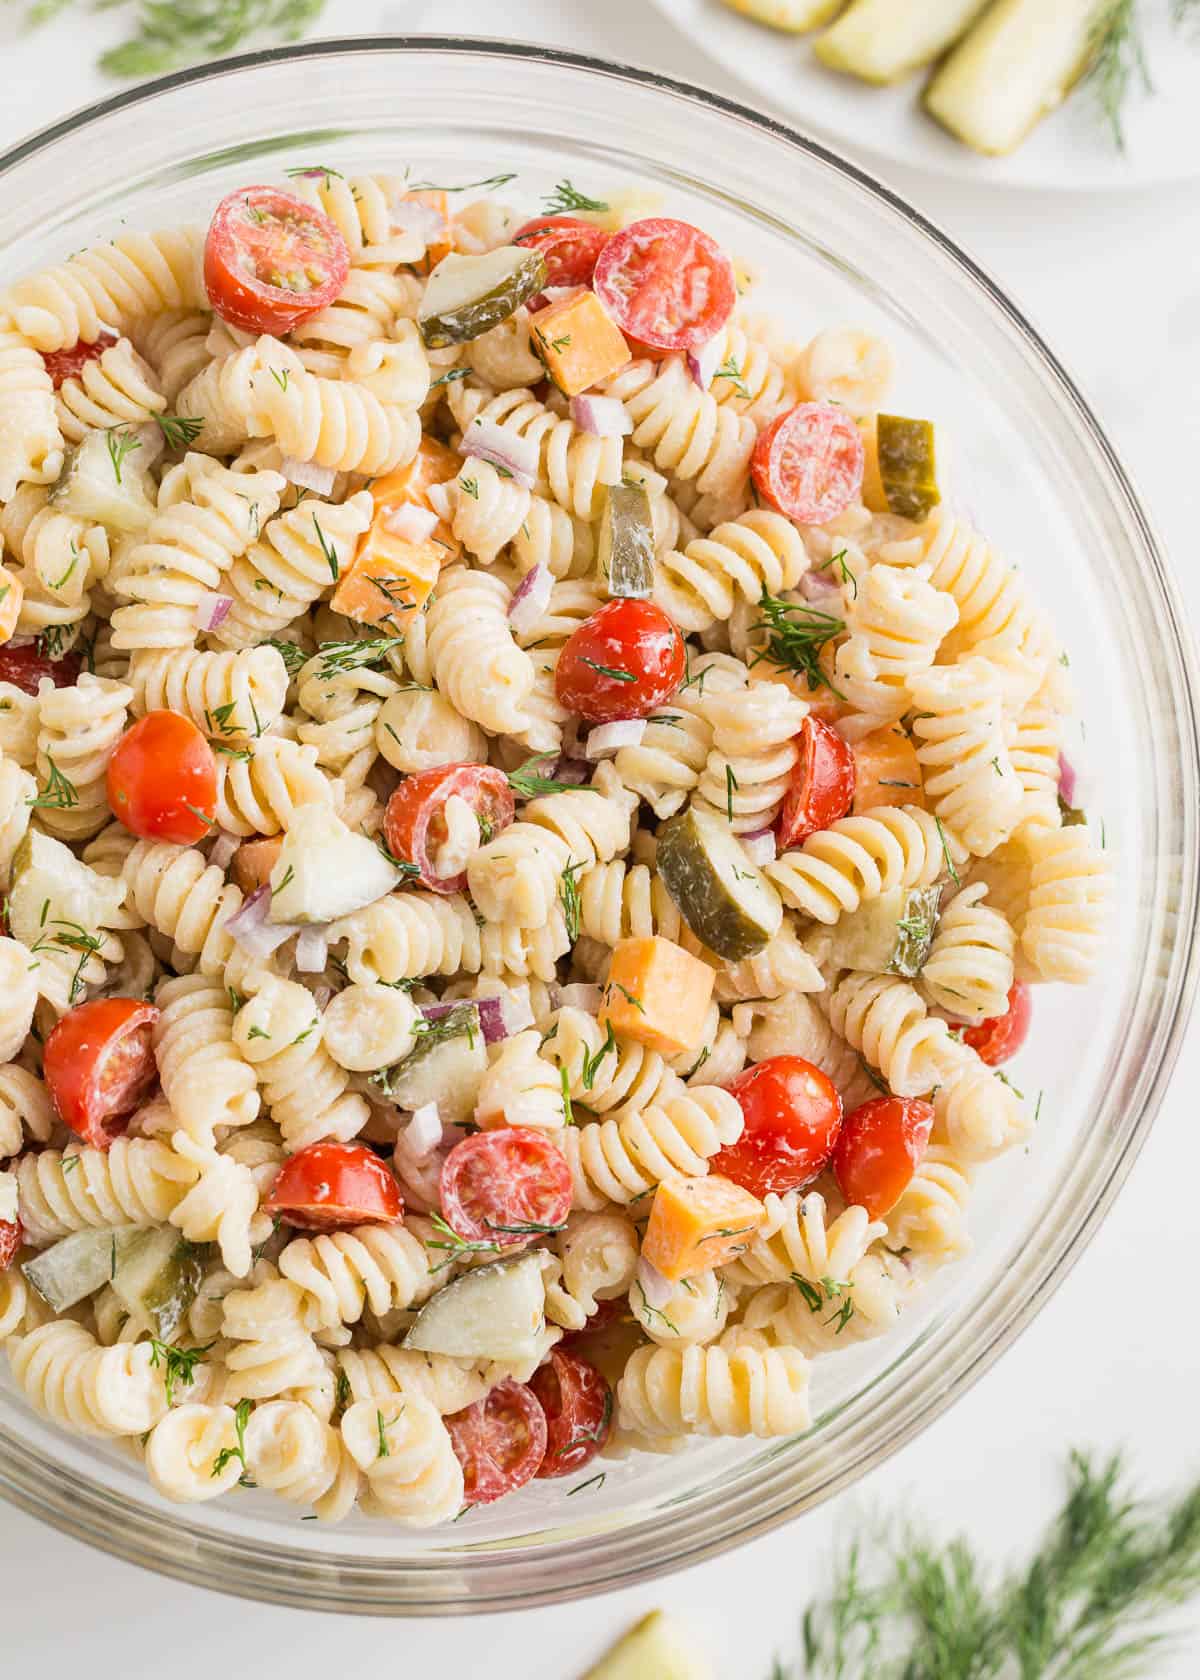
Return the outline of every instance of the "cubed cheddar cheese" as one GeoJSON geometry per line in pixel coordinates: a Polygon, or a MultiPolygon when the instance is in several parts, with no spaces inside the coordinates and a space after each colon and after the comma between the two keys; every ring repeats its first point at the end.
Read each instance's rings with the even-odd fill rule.
{"type": "Polygon", "coordinates": [[[14,633],[23,602],[23,586],[19,576],[0,568],[0,643],[8,641],[14,633]]]}
{"type": "Polygon", "coordinates": [[[443,233],[427,243],[424,257],[412,266],[416,271],[426,275],[452,250],[451,215],[447,191],[437,189],[423,189],[406,193],[404,201],[421,204],[434,211],[441,219],[443,233]]]}
{"type": "Polygon", "coordinates": [[[269,883],[269,877],[279,856],[282,845],[282,834],[242,843],[234,854],[230,867],[230,872],[235,883],[248,896],[269,883]]]}
{"type": "Polygon", "coordinates": [[[727,1263],[746,1249],[767,1214],[764,1205],[747,1190],[720,1175],[712,1174],[705,1177],[673,1179],[662,1182],[655,1193],[642,1248],[642,1256],[672,1283],[727,1263]]]}
{"type": "Polygon", "coordinates": [[[602,1029],[610,1022],[615,1032],[668,1056],[700,1048],[716,976],[714,969],[669,940],[657,937],[621,939],[614,949],[599,1019],[602,1029]]]}
{"type": "Polygon", "coordinates": [[[632,354],[620,330],[606,313],[594,293],[586,289],[580,289],[535,312],[531,319],[531,338],[534,351],[543,362],[551,378],[563,393],[569,396],[581,393],[614,374],[632,360],[632,354]]]}
{"type": "Polygon", "coordinates": [[[866,735],[853,746],[856,774],[852,814],[858,815],[881,806],[924,805],[922,769],[912,741],[899,726],[889,726],[866,735]]]}
{"type": "MultiPolygon", "coordinates": [[[[457,453],[435,439],[424,437],[412,461],[388,474],[376,479],[370,487],[377,514],[395,509],[407,501],[427,510],[431,509],[429,490],[433,487],[448,482],[456,476],[462,463],[457,453]]],[[[460,547],[448,525],[440,519],[430,536],[445,547],[447,560],[458,557],[460,547]]]]}
{"type": "Polygon", "coordinates": [[[330,603],[334,610],[357,621],[397,632],[412,613],[422,609],[433,589],[443,563],[457,557],[460,548],[449,527],[441,519],[428,538],[418,543],[400,536],[389,527],[395,514],[407,503],[430,511],[429,489],[454,477],[461,463],[458,455],[436,440],[424,438],[412,461],[373,482],[370,490],[376,507],[370,527],[361,539],[354,559],[339,582],[330,603]]]}

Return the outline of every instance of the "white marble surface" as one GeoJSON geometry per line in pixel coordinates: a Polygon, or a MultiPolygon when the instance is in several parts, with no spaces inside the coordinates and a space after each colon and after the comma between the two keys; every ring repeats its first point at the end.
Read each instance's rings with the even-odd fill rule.
{"type": "MultiPolygon", "coordinates": [[[[90,1552],[11,1510],[0,1509],[0,1600],[6,1609],[3,1647],[20,1653],[22,1671],[51,1677],[73,1673],[86,1640],[88,1674],[100,1680],[166,1667],[175,1680],[247,1675],[281,1661],[296,1680],[359,1669],[385,1656],[404,1672],[573,1680],[618,1628],[652,1605],[665,1605],[693,1620],[722,1680],[766,1680],[772,1654],[792,1650],[798,1611],[819,1580],[833,1540],[857,1508],[920,1510],[945,1530],[966,1525],[999,1556],[1021,1545],[1050,1509],[1062,1456],[1070,1443],[1128,1444],[1146,1480],[1165,1485],[1200,1469],[1195,1430],[1200,1354],[1189,1282],[1194,1266],[1195,1185],[1200,1165],[1193,1084],[1200,1075],[1200,1039],[1193,1030],[1153,1137],[1105,1228],[1036,1324],[953,1411],[845,1500],[723,1559],[657,1583],[563,1608],[485,1619],[388,1625],[327,1615],[308,1617],[197,1593],[90,1552]]],[[[894,168],[889,181],[970,250],[1024,307],[1081,383],[1131,468],[1167,541],[1194,618],[1200,603],[1194,536],[1200,521],[1200,182],[1151,195],[1052,195],[961,187],[894,168]]],[[[329,0],[327,29],[504,34],[650,64],[691,80],[712,82],[714,72],[639,0],[442,0],[329,0]]],[[[106,90],[88,68],[96,48],[119,34],[114,14],[73,14],[35,40],[16,40],[9,5],[0,10],[1,146],[106,90]]],[[[1156,1664],[1155,1680],[1181,1680],[1197,1672],[1200,1631],[1191,1654],[1156,1664]]]]}

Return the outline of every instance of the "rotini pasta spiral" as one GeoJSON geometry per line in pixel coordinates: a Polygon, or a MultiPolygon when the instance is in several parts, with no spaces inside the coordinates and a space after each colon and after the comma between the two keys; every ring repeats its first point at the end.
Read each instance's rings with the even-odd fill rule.
{"type": "Polygon", "coordinates": [[[365,1099],[348,1089],[350,1079],[324,1048],[322,1019],[308,990],[294,981],[270,980],[239,1011],[232,1030],[235,1043],[260,1080],[266,1102],[282,1132],[286,1147],[293,1152],[322,1138],[351,1139],[360,1132],[370,1116],[365,1099]]]}
{"type": "Polygon", "coordinates": [[[736,319],[723,328],[713,352],[717,367],[709,388],[718,403],[736,413],[746,415],[760,428],[764,427],[791,403],[787,372],[774,353],[761,321],[736,319]]]}
{"type": "Polygon", "coordinates": [[[1083,984],[1093,976],[1101,960],[1111,881],[1107,860],[1093,848],[1087,827],[1077,826],[1060,829],[1038,828],[1025,839],[1030,863],[1029,903],[1021,927],[1021,952],[1039,979],[1083,984]]]}
{"type": "MultiPolygon", "coordinates": [[[[39,993],[33,975],[36,964],[31,965],[29,951],[19,941],[0,935],[0,1063],[7,1063],[19,1052],[31,1028],[39,993]]],[[[21,1146],[19,1129],[15,1147],[7,1152],[3,1148],[5,1125],[0,1114],[0,1154],[15,1153],[21,1146]]]]}
{"type": "Polygon", "coordinates": [[[612,1119],[564,1129],[561,1142],[572,1172],[574,1205],[586,1211],[599,1212],[611,1203],[627,1204],[637,1200],[665,1177],[706,1175],[708,1159],[740,1136],[743,1124],[742,1110],[734,1097],[715,1086],[693,1086],[639,1112],[634,1110],[619,1121],[612,1119]]]}
{"type": "MultiPolygon", "coordinates": [[[[0,728],[0,882],[7,883],[10,875],[13,857],[28,829],[31,811],[31,802],[37,795],[37,785],[33,776],[10,757],[0,728]]],[[[36,712],[36,699],[33,703],[36,712]]]]}
{"type": "Polygon", "coordinates": [[[556,978],[555,963],[571,946],[562,912],[557,909],[543,928],[527,929],[491,924],[480,927],[466,896],[408,892],[389,896],[330,925],[330,942],[346,942],[346,967],[351,979],[362,984],[394,982],[431,975],[504,973],[550,981],[556,978]]]}
{"type": "Polygon", "coordinates": [[[807,401],[839,403],[857,418],[876,411],[882,406],[893,376],[894,358],[886,342],[858,329],[836,328],[821,332],[805,346],[789,370],[800,394],[807,401]]]}
{"type": "Polygon", "coordinates": [[[952,833],[919,806],[880,807],[861,816],[843,818],[807,838],[799,849],[785,852],[763,869],[788,907],[829,926],[864,902],[897,887],[931,886],[948,868],[965,861],[965,852],[952,833]]]}
{"type": "Polygon", "coordinates": [[[698,784],[696,799],[700,806],[725,819],[737,834],[760,831],[771,826],[786,794],[799,753],[796,738],[808,707],[782,683],[755,683],[749,689],[711,695],[705,703],[705,714],[713,729],[713,742],[698,784]]]}
{"type": "Polygon", "coordinates": [[[217,1127],[241,1127],[256,1119],[260,1104],[254,1068],[238,1053],[233,1041],[234,1008],[226,988],[199,973],[167,980],[158,990],[156,1001],[161,1012],[154,1026],[153,1045],[163,1089],[180,1129],[199,1145],[215,1148],[217,1127]]]}
{"type": "Polygon", "coordinates": [[[770,1437],[795,1434],[807,1428],[811,1418],[808,1403],[809,1363],[802,1353],[791,1347],[772,1348],[765,1338],[745,1331],[728,1332],[715,1344],[641,1348],[632,1353],[616,1388],[620,1425],[648,1436],[677,1434],[687,1431],[701,1435],[770,1437]]]}
{"type": "Polygon", "coordinates": [[[1014,831],[1018,836],[1036,827],[1058,827],[1061,821],[1059,798],[1061,720],[1058,712],[1036,702],[1029,704],[1007,728],[1007,742],[1014,771],[1020,781],[1024,794],[1019,820],[1014,831]]]}
{"type": "Polygon", "coordinates": [[[706,1271],[677,1283],[661,1306],[652,1306],[640,1282],[635,1279],[629,1297],[631,1312],[651,1341],[661,1346],[714,1342],[724,1331],[733,1302],[734,1291],[714,1271],[706,1271]]]}
{"type": "Polygon", "coordinates": [[[511,555],[523,575],[539,565],[545,565],[556,579],[580,578],[590,571],[594,563],[594,532],[589,522],[576,518],[555,502],[535,493],[531,498],[524,520],[512,539],[511,555]]]}
{"type": "Polygon", "coordinates": [[[800,938],[793,919],[785,917],[782,927],[759,952],[737,964],[728,964],[718,970],[714,991],[718,1002],[727,1004],[752,999],[772,999],[787,993],[817,992],[824,989],[824,981],[819,968],[800,938]]]}
{"type": "Polygon", "coordinates": [[[317,749],[279,736],[264,736],[253,740],[245,750],[249,756],[217,755],[217,783],[215,815],[219,827],[242,838],[256,834],[275,835],[289,826],[298,807],[311,804],[333,804],[335,787],[316,765],[317,749]]]}
{"type": "Polygon", "coordinates": [[[16,282],[0,299],[0,317],[7,311],[18,329],[40,352],[64,349],[80,341],[94,343],[106,327],[124,332],[146,318],[164,310],[203,308],[207,303],[202,271],[203,230],[192,227],[148,233],[127,232],[104,244],[75,253],[62,264],[16,282]]]}
{"type": "Polygon", "coordinates": [[[546,1317],[566,1331],[579,1331],[596,1311],[601,1300],[614,1300],[629,1291],[638,1263],[639,1245],[636,1227],[630,1219],[614,1211],[571,1214],[564,1229],[555,1235],[554,1248],[559,1265],[546,1279],[546,1317]]]}
{"type": "Polygon", "coordinates": [[[253,991],[269,971],[258,959],[250,958],[234,941],[226,925],[244,901],[240,890],[215,866],[206,865],[203,856],[194,849],[161,842],[138,841],[129,854],[122,872],[128,900],[147,924],[173,944],[182,959],[193,958],[202,975],[221,978],[241,992],[253,991]]]}
{"type": "Polygon", "coordinates": [[[38,809],[38,821],[48,832],[62,839],[80,840],[100,832],[110,817],[105,781],[108,762],[124,728],[132,691],[124,685],[84,672],[73,687],[55,688],[52,682],[43,681],[38,694],[39,724],[36,766],[42,801],[38,809]]]}
{"type": "Polygon", "coordinates": [[[430,1267],[431,1254],[413,1233],[400,1225],[363,1225],[356,1228],[289,1241],[279,1259],[280,1271],[303,1292],[307,1309],[306,1319],[315,1329],[358,1322],[366,1308],[377,1314],[418,1305],[432,1294],[440,1281],[430,1267]]]}
{"type": "Polygon", "coordinates": [[[1027,1139],[1033,1127],[1014,1088],[980,1060],[965,1044],[951,1069],[932,1096],[936,1116],[935,1141],[944,1141],[961,1160],[972,1163],[990,1160],[1027,1139]]]}
{"type": "Polygon", "coordinates": [[[988,890],[983,882],[964,887],[942,911],[920,978],[920,990],[930,1004],[960,1018],[976,1022],[1005,1012],[1013,977],[1014,933],[1006,919],[984,902],[988,890]]]}
{"type": "MultiPolygon", "coordinates": [[[[361,383],[319,377],[306,371],[297,355],[278,344],[269,352],[271,365],[265,381],[260,370],[253,378],[253,406],[242,410],[247,416],[246,436],[272,434],[285,455],[335,470],[381,476],[412,460],[421,438],[421,425],[417,408],[428,390],[428,366],[420,356],[421,376],[415,377],[408,345],[402,346],[402,356],[385,360],[375,377],[384,381],[385,398],[361,383]]],[[[182,393],[177,406],[182,414],[195,412],[197,387],[209,376],[203,375],[182,393]]]]}
{"type": "Polygon", "coordinates": [[[632,444],[652,454],[656,466],[680,481],[694,481],[701,494],[728,498],[744,488],[757,430],[748,415],[739,415],[694,384],[683,357],[673,353],[660,361],[636,360],[603,384],[604,393],[622,400],[633,422],[632,444]]]}
{"type": "Polygon", "coordinates": [[[412,229],[405,229],[400,206],[407,190],[403,179],[384,175],[360,175],[346,177],[335,172],[318,169],[291,177],[289,191],[329,216],[344,238],[355,269],[389,270],[421,260],[426,245],[415,223],[412,229]]]}
{"type": "Polygon", "coordinates": [[[8,1342],[12,1374],[19,1389],[36,1410],[53,1421],[88,1436],[137,1436],[152,1428],[164,1415],[167,1405],[161,1368],[156,1368],[154,1352],[149,1344],[121,1344],[105,1349],[81,1326],[65,1318],[43,1326],[8,1342]]]}
{"type": "Polygon", "coordinates": [[[908,681],[932,664],[941,643],[957,621],[958,611],[954,598],[935,589],[917,571],[874,564],[859,581],[845,612],[848,637],[837,649],[833,667],[838,690],[861,719],[862,732],[886,726],[902,717],[910,708],[908,681]]]}
{"type": "Polygon", "coordinates": [[[318,1516],[327,1521],[340,1521],[354,1505],[362,1480],[357,1466],[346,1451],[340,1433],[301,1400],[273,1400],[255,1408],[245,1427],[245,1450],[247,1471],[256,1484],[290,1501],[312,1506],[318,1516]]]}
{"type": "Polygon", "coordinates": [[[571,420],[560,416],[537,400],[529,389],[521,387],[479,400],[480,392],[452,393],[449,403],[465,434],[474,420],[497,425],[535,443],[539,451],[539,467],[535,489],[539,495],[549,494],[566,512],[586,521],[598,518],[604,486],[620,482],[622,467],[622,443],[619,437],[597,437],[580,431],[571,420]]]}
{"type": "Polygon", "coordinates": [[[193,1401],[172,1408],[151,1430],[145,1446],[145,1463],[149,1479],[158,1492],[171,1501],[193,1503],[215,1498],[236,1486],[243,1472],[236,1413],[231,1406],[193,1401]]]}
{"type": "Polygon", "coordinates": [[[18,1155],[27,1139],[43,1144],[49,1142],[56,1120],[55,1110],[47,1088],[38,1076],[17,1064],[0,1065],[0,1159],[18,1155]]]}
{"type": "Polygon", "coordinates": [[[777,596],[798,586],[811,561],[799,532],[789,519],[768,509],[755,508],[717,526],[710,534],[693,538],[683,550],[663,554],[656,569],[655,599],[687,633],[699,634],[730,617],[739,598],[756,608],[763,593],[777,596]]]}
{"type": "Polygon", "coordinates": [[[440,575],[434,603],[427,614],[428,654],[435,682],[458,712],[494,733],[516,733],[525,725],[523,706],[535,686],[535,671],[530,657],[514,641],[506,618],[511,593],[499,579],[455,566],[440,575]]]}
{"type": "Polygon", "coordinates": [[[946,653],[953,658],[977,649],[988,654],[1005,649],[1021,649],[1036,628],[1038,613],[1019,573],[1003,561],[993,548],[964,521],[956,518],[946,507],[935,508],[922,531],[924,542],[911,559],[929,568],[929,581],[934,588],[952,596],[958,605],[959,621],[947,644],[946,653]]]}
{"type": "Polygon", "coordinates": [[[375,719],[374,742],[378,751],[389,764],[408,775],[446,764],[487,762],[487,739],[477,724],[461,715],[443,695],[408,685],[384,701],[375,719]]]}
{"type": "Polygon", "coordinates": [[[871,1218],[864,1208],[853,1205],[833,1211],[820,1192],[789,1191],[782,1195],[771,1193],[764,1198],[766,1217],[744,1252],[722,1270],[734,1283],[754,1285],[793,1281],[798,1277],[814,1285],[846,1282],[873,1243],[886,1235],[887,1225],[871,1218]]]}
{"type": "Polygon", "coordinates": [[[576,1008],[564,1007],[557,1012],[543,1052],[564,1076],[571,1099],[587,1106],[591,1111],[618,1121],[635,1115],[653,1105],[659,1106],[683,1093],[682,1083],[660,1054],[632,1040],[603,1031],[594,1016],[576,1008]]]}
{"type": "Polygon", "coordinates": [[[512,1035],[504,1042],[481,1083],[475,1107],[475,1122],[485,1129],[508,1125],[557,1132],[566,1122],[562,1084],[555,1066],[540,1054],[540,1034],[532,1029],[512,1035]]]}
{"type": "Polygon", "coordinates": [[[272,646],[264,646],[225,652],[205,652],[197,649],[139,653],[129,668],[129,685],[133,692],[131,707],[136,716],[166,708],[186,716],[219,743],[243,750],[246,740],[269,732],[283,712],[288,690],[288,673],[280,652],[272,646]]]}
{"type": "Polygon", "coordinates": [[[678,910],[657,873],[645,864],[632,864],[619,857],[607,863],[598,862],[578,874],[580,928],[585,937],[613,947],[623,937],[648,938],[656,935],[681,943],[686,942],[686,931],[678,910]]]}
{"type": "Polygon", "coordinates": [[[236,1277],[245,1277],[251,1269],[254,1220],[258,1207],[258,1189],[251,1172],[231,1156],[194,1141],[184,1130],[174,1133],[171,1144],[175,1154],[194,1167],[195,1181],[171,1210],[170,1220],[192,1244],[218,1244],[223,1265],[236,1277]]]}
{"type": "Polygon", "coordinates": [[[165,1223],[198,1176],[193,1164],[156,1139],[117,1138],[107,1151],[79,1145],[66,1150],[47,1149],[38,1154],[22,1156],[17,1168],[20,1219],[30,1241],[38,1247],[83,1228],[124,1225],[147,1226],[165,1223]]]}
{"type": "Polygon", "coordinates": [[[926,793],[941,820],[958,834],[971,851],[984,857],[1009,835],[1020,819],[1024,789],[1014,770],[1005,738],[1000,692],[992,667],[983,658],[973,657],[957,665],[933,668],[908,678],[909,694],[916,710],[913,725],[926,793]]]}
{"type": "Polygon", "coordinates": [[[838,978],[827,993],[820,994],[822,1006],[827,1007],[832,1025],[879,1072],[892,1092],[901,1096],[923,1095],[940,1082],[953,1063],[955,1047],[944,1021],[926,1017],[925,1006],[915,988],[905,981],[891,977],[849,972],[838,978]]]}
{"type": "Polygon", "coordinates": [[[458,475],[449,485],[452,529],[455,538],[484,565],[492,564],[500,552],[516,535],[526,518],[531,499],[529,490],[511,478],[502,478],[495,467],[484,461],[471,459],[465,462],[458,475]]]}
{"type": "Polygon", "coordinates": [[[169,310],[140,321],[131,329],[130,336],[139,352],[153,370],[155,385],[170,405],[182,388],[209,363],[210,357],[205,343],[213,318],[206,310],[169,310]]]}
{"type": "Polygon", "coordinates": [[[11,499],[22,483],[50,484],[58,477],[64,461],[64,445],[57,418],[53,385],[39,353],[7,315],[4,302],[0,300],[0,505],[11,499]]]}
{"type": "Polygon", "coordinates": [[[915,1280],[905,1261],[883,1249],[873,1249],[858,1262],[844,1282],[824,1281],[801,1292],[793,1282],[768,1284],[757,1290],[745,1306],[741,1321],[747,1330],[765,1335],[774,1345],[796,1347],[809,1356],[836,1352],[893,1329],[913,1291],[915,1280]]]}
{"type": "Polygon", "coordinates": [[[900,1200],[887,1216],[890,1244],[936,1262],[952,1259],[969,1248],[966,1213],[971,1188],[970,1169],[951,1149],[943,1145],[931,1144],[900,1200]]]}
{"type": "Polygon", "coordinates": [[[249,1289],[234,1290],[224,1298],[222,1334],[232,1345],[225,1350],[226,1373],[223,1398],[228,1401],[275,1398],[285,1391],[319,1385],[325,1372],[323,1359],[306,1323],[304,1293],[288,1279],[273,1275],[249,1289]]]}
{"type": "Polygon", "coordinates": [[[153,370],[144,362],[127,339],[122,339],[104,350],[99,357],[86,361],[79,374],[64,380],[57,393],[56,412],[64,439],[71,444],[78,444],[89,430],[141,425],[166,408],[166,397],[155,387],[153,370]]]}
{"type": "Polygon", "coordinates": [[[318,763],[350,790],[361,787],[377,756],[375,723],[385,701],[396,693],[399,685],[390,674],[359,664],[343,670],[331,669],[329,660],[318,652],[299,672],[297,694],[299,704],[313,721],[300,721],[297,732],[300,742],[315,749],[318,763]]]}
{"type": "Polygon", "coordinates": [[[464,1498],[463,1473],[447,1431],[435,1407],[416,1393],[392,1396],[381,1396],[350,1405],[341,1421],[341,1433],[347,1449],[364,1476],[366,1487],[359,1504],[365,1513],[414,1527],[429,1526],[449,1520],[461,1509],[464,1498]]]}
{"type": "Polygon", "coordinates": [[[340,294],[330,305],[291,328],[288,338],[306,371],[321,378],[359,378],[369,367],[371,347],[385,347],[392,339],[395,326],[405,313],[409,293],[402,277],[379,268],[352,267],[340,294]]]}

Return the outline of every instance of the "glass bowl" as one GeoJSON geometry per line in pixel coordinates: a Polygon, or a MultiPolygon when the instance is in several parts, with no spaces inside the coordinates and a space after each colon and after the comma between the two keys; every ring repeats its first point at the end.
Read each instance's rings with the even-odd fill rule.
{"type": "Polygon", "coordinates": [[[973,1207],[974,1251],[935,1286],[894,1335],[815,1362],[815,1425],[801,1439],[704,1443],[674,1457],[638,1457],[524,1493],[427,1535],[356,1519],[332,1530],[248,1491],[205,1506],[169,1506],[153,1493],[133,1458],[57,1432],[0,1389],[0,1490],[24,1509],[109,1552],[200,1585],[279,1603],[345,1612],[421,1614],[508,1609],[586,1594],[692,1563],[795,1517],[855,1480],[936,1418],[998,1356],[1056,1288],[1105,1214],[1151,1125],[1180,1042],[1195,975],[1198,780],[1194,666],[1177,594],[1148,521],[1114,452],[1069,378],[1002,291],[930,224],[886,189],[789,127],[667,78],[589,59],[493,42],[387,38],[321,43],[225,61],[129,92],[45,130],[0,159],[0,284],[129,228],[203,218],[226,190],[303,165],[394,170],[449,184],[516,172],[505,193],[531,209],[564,177],[592,195],[638,183],[661,194],[668,212],[700,222],[764,277],[763,298],[801,339],[823,325],[852,322],[886,332],[899,360],[898,412],[933,414],[956,434],[955,488],[996,543],[1028,568],[1067,641],[1088,735],[1085,753],[1107,773],[1092,807],[1115,863],[1117,913],[1104,974],[1082,994],[1055,987],[1039,994],[1033,1040],[1013,1072],[1040,1118],[1029,1148],[983,1172],[973,1207]]]}

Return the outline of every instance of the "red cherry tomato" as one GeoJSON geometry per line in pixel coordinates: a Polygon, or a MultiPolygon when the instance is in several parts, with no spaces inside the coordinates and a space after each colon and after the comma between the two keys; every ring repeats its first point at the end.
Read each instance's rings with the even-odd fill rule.
{"type": "Polygon", "coordinates": [[[676,625],[661,609],[649,601],[625,598],[610,601],[582,623],[563,647],[556,670],[556,695],[562,705],[586,720],[598,723],[647,717],[676,692],[686,673],[686,655],[683,639],[676,625]]]}
{"type": "Polygon", "coordinates": [[[409,776],[396,787],[388,802],[385,815],[385,839],[392,856],[419,866],[418,884],[438,893],[454,893],[466,890],[466,870],[443,876],[436,871],[436,853],[447,837],[446,803],[453,796],[466,803],[476,815],[485,842],[513,822],[515,808],[514,796],[505,775],[497,769],[469,764],[450,764],[409,776]]]}
{"type": "Polygon", "coordinates": [[[963,1030],[963,1040],[990,1066],[998,1066],[1012,1058],[1023,1045],[1028,1035],[1032,1014],[1032,994],[1028,985],[1019,981],[1014,983],[1008,995],[1008,1008],[1005,1014],[987,1019],[963,1030]]]}
{"type": "Polygon", "coordinates": [[[793,770],[777,823],[777,839],[780,850],[797,846],[810,835],[829,826],[849,811],[854,797],[856,781],[856,765],[853,750],[834,727],[811,713],[803,720],[799,737],[799,758],[793,770]]]}
{"type": "Polygon", "coordinates": [[[466,1501],[470,1506],[490,1503],[530,1482],[538,1472],[547,1449],[547,1423],[545,1413],[529,1387],[510,1379],[493,1388],[485,1398],[444,1420],[463,1471],[466,1501]]]}
{"type": "Polygon", "coordinates": [[[402,1218],[403,1206],[399,1185],[385,1163],[366,1146],[324,1139],[302,1149],[285,1161],[262,1204],[267,1211],[278,1213],[287,1224],[315,1231],[328,1231],[359,1224],[396,1222],[402,1218]]]}
{"type": "Polygon", "coordinates": [[[23,1229],[20,1220],[0,1221],[0,1272],[6,1270],[10,1265],[21,1245],[23,1234],[23,1229]]]}
{"type": "Polygon", "coordinates": [[[30,695],[37,695],[39,682],[47,677],[58,687],[72,686],[76,683],[82,667],[81,656],[72,652],[52,661],[39,651],[37,642],[29,642],[14,646],[10,643],[0,647],[0,682],[9,683],[30,695]]]}
{"type": "Polygon", "coordinates": [[[81,1004],[62,1017],[48,1036],[44,1049],[44,1079],[63,1122],[89,1145],[107,1151],[158,1075],[152,1044],[152,1031],[160,1012],[153,1004],[133,998],[109,997],[81,1004]]]}
{"type": "Polygon", "coordinates": [[[110,810],[127,829],[142,838],[191,845],[206,837],[214,826],[217,784],[216,759],[204,735],[191,720],[179,713],[163,710],[149,713],[125,732],[108,762],[106,787],[110,810]]]}
{"type": "Polygon", "coordinates": [[[113,334],[102,332],[92,344],[81,341],[65,349],[51,352],[41,352],[43,363],[57,391],[67,378],[78,376],[87,362],[97,358],[107,349],[119,342],[113,334]]]}
{"type": "Polygon", "coordinates": [[[801,404],[782,415],[758,435],[751,462],[752,480],[761,497],[779,512],[804,524],[825,525],[843,511],[858,495],[863,478],[864,452],[862,437],[849,414],[836,406],[813,403],[801,404]]]}
{"type": "Polygon", "coordinates": [[[613,1397],[609,1384],[597,1368],[579,1355],[556,1348],[551,1353],[548,1362],[536,1370],[529,1385],[545,1413],[547,1424],[546,1452],[537,1477],[548,1479],[570,1474],[585,1466],[603,1446],[612,1429],[613,1397]]]}
{"type": "Polygon", "coordinates": [[[535,219],[525,224],[513,237],[512,243],[542,251],[547,267],[547,287],[586,286],[590,284],[598,256],[610,237],[608,231],[584,220],[569,216],[550,216],[535,219]]]}
{"type": "Polygon", "coordinates": [[[900,1199],[926,1151],[934,1119],[934,1108],[922,1099],[885,1096],[868,1101],[846,1117],[833,1154],[833,1168],[839,1186],[848,1203],[862,1205],[873,1219],[882,1218],[900,1199]]]}
{"type": "Polygon", "coordinates": [[[540,1131],[525,1126],[472,1134],[452,1148],[442,1168],[440,1186],[444,1217],[455,1232],[467,1241],[501,1241],[504,1246],[514,1245],[564,1224],[572,1201],[572,1180],[564,1154],[540,1131]]]}
{"type": "Polygon", "coordinates": [[[349,252],[340,231],[327,215],[289,194],[271,186],[252,186],[232,192],[217,206],[205,240],[204,279],[211,306],[226,322],[245,331],[281,335],[330,304],[340,294],[349,270],[349,252]]]}
{"type": "Polygon", "coordinates": [[[805,1186],[822,1170],[830,1158],[842,1124],[842,1104],[836,1088],[820,1069],[800,1057],[780,1054],[745,1070],[726,1087],[739,1101],[746,1119],[742,1136],[711,1159],[710,1170],[732,1180],[758,1197],[805,1186]]]}
{"type": "Polygon", "coordinates": [[[651,218],[637,221],[611,236],[598,257],[592,285],[604,308],[620,329],[643,343],[663,350],[692,350],[704,344],[723,327],[732,314],[736,300],[736,286],[732,262],[709,235],[687,223],[666,218],[651,218]]]}

